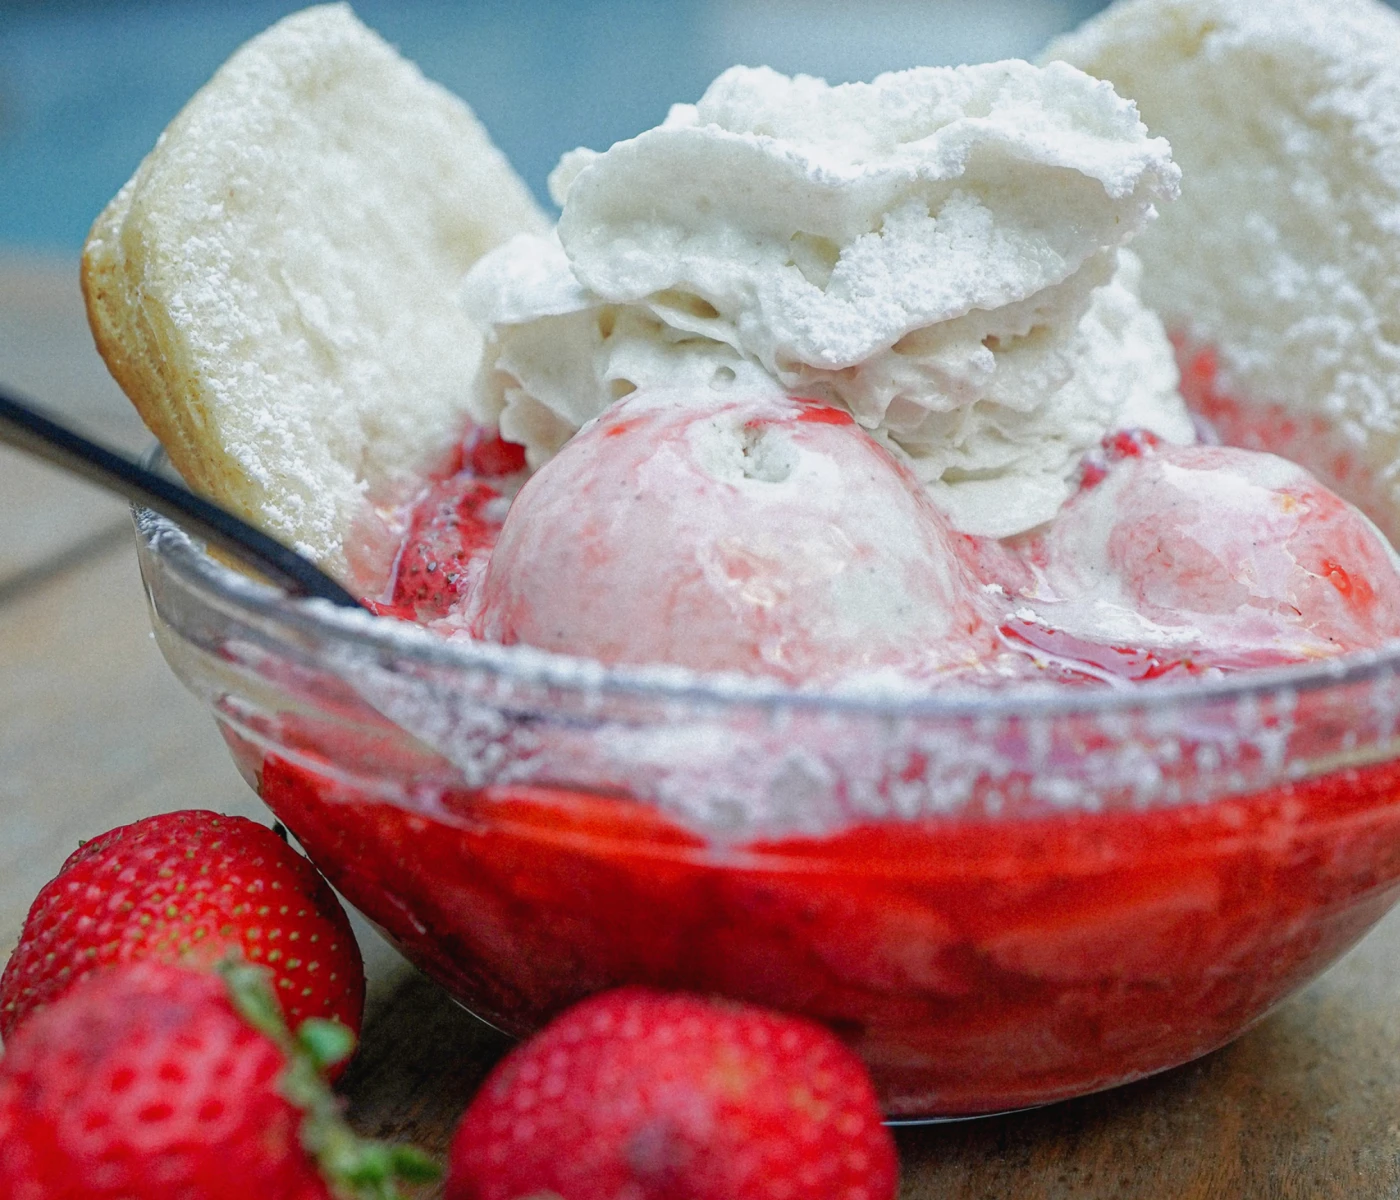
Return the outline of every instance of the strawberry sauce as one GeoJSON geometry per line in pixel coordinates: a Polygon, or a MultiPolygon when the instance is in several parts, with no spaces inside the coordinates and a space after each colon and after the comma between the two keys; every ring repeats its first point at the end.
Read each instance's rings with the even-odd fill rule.
{"type": "Polygon", "coordinates": [[[1400,885],[1400,764],[1387,764],[1225,801],[1145,812],[1080,813],[1008,821],[942,819],[858,827],[836,835],[720,848],[630,800],[539,787],[445,793],[435,816],[384,803],[333,777],[336,768],[272,756],[261,765],[261,795],[343,894],[387,931],[408,956],[477,1014],[512,1034],[526,1034],[586,995],[622,982],[733,996],[824,1021],[843,1036],[870,1066],[886,1112],[898,1116],[975,1114],[1045,1103],[1112,1086],[1194,1059],[1232,1039],[1351,946],[1394,903],[1400,885]]]}
{"type": "MultiPolygon", "coordinates": [[[[834,1028],[868,1064],[890,1116],[970,1115],[1041,1104],[1111,1087],[1188,1061],[1229,1042],[1349,948],[1400,896],[1400,765],[1351,753],[1390,736],[1367,725],[1361,702],[1319,692],[1278,765],[1247,783],[1217,785],[1206,801],[1139,806],[1105,792],[1094,802],[1001,815],[971,806],[960,815],[858,822],[827,835],[718,843],[629,797],[558,786],[454,787],[441,760],[338,742],[335,731],[264,729],[253,743],[224,728],[242,767],[333,884],[469,1009],[510,1033],[527,1034],[585,995],[628,982],[724,995],[810,1016],[834,1028]],[[1334,764],[1296,782],[1272,784],[1299,762],[1334,764]]],[[[1140,646],[1089,643],[1064,630],[1012,617],[997,627],[1010,652],[1063,664],[1056,678],[1087,684],[1192,680],[1203,664],[1140,646]]],[[[1218,390],[1213,357],[1183,350],[1184,388],[1195,409],[1233,442],[1290,454],[1309,440],[1333,469],[1328,481],[1363,488],[1356,468],[1295,419],[1246,422],[1245,409],[1218,390]]],[[[448,483],[429,494],[413,528],[469,534],[466,555],[489,552],[494,533],[472,486],[448,483]]],[[[408,546],[394,602],[436,608],[441,599],[424,583],[450,555],[408,546]]],[[[1081,497],[1099,493],[1115,464],[1146,462],[1158,451],[1149,438],[1118,436],[1084,470],[1081,497]]],[[[1373,604],[1367,579],[1325,554],[1314,573],[1347,612],[1373,604]]],[[[1054,546],[1030,546],[1025,570],[1049,570],[1054,546]]],[[[1160,554],[1143,558],[1146,584],[1161,593],[1160,554]]],[[[997,547],[969,547],[974,560],[1010,562],[997,547]]],[[[904,783],[917,782],[931,764],[912,753],[904,783]]],[[[486,457],[507,473],[521,463],[499,447],[486,457]]],[[[837,420],[817,406],[803,420],[837,420]]]]}

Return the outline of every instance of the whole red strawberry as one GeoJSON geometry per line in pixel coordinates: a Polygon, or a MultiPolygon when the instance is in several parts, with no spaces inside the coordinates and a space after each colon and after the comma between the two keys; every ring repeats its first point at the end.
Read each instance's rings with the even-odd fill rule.
{"type": "Polygon", "coordinates": [[[288,1033],[261,969],[242,965],[206,972],[145,961],[112,968],[32,1017],[8,1045],[0,1066],[0,1196],[13,1200],[315,1200],[392,1196],[394,1177],[422,1179],[436,1173],[413,1152],[359,1143],[342,1122],[320,1072],[327,1059],[348,1052],[354,1037],[339,1024],[308,1021],[295,1041],[288,1033]]]}
{"type": "Polygon", "coordinates": [[[446,1200],[510,1200],[544,1194],[579,1200],[891,1200],[897,1185],[896,1154],[861,1062],[828,1031],[805,1021],[755,1008],[629,987],[578,1004],[497,1066],[468,1110],[453,1141],[446,1200]]]}
{"type": "Polygon", "coordinates": [[[186,811],[152,817],[111,831],[80,846],[33,902],[18,944],[0,980],[0,1032],[7,1041],[24,1020],[100,968],[143,959],[211,966],[234,952],[269,969],[288,1021],[295,1025],[310,1016],[335,1020],[358,1033],[365,989],[362,960],[343,909],[316,869],[273,831],[251,820],[203,811],[186,811]]]}

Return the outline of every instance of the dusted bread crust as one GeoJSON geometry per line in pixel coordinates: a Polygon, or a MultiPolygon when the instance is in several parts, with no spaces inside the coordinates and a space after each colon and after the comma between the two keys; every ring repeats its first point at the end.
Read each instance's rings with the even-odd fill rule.
{"type": "Polygon", "coordinates": [[[1133,246],[1144,262],[1142,295],[1174,331],[1218,350],[1223,391],[1327,419],[1375,479],[1377,513],[1393,536],[1400,532],[1400,453],[1400,15],[1375,0],[1126,0],[1052,45],[1044,57],[1064,60],[1106,80],[1137,102],[1148,128],[1168,139],[1183,173],[1181,198],[1133,246]]]}
{"type": "Polygon", "coordinates": [[[386,543],[371,501],[392,502],[448,454],[465,427],[467,389],[481,354],[481,335],[454,299],[462,276],[477,257],[519,231],[543,232],[549,223],[465,104],[423,76],[339,4],[296,13],[243,46],[191,100],[96,222],[84,250],[82,280],[92,331],[108,367],[190,485],[264,528],[351,584],[371,585],[386,543]],[[363,551],[347,559],[351,538],[363,551]]]}

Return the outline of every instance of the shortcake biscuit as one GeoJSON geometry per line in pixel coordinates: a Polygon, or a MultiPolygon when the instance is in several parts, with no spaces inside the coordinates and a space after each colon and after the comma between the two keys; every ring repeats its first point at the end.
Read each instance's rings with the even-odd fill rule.
{"type": "Polygon", "coordinates": [[[354,586],[373,588],[391,540],[376,513],[421,481],[464,433],[468,387],[481,353],[481,335],[455,299],[462,275],[478,257],[517,232],[547,230],[548,220],[465,104],[424,77],[340,4],[293,14],[241,48],[188,103],[91,230],[83,258],[83,285],[97,345],[112,372],[190,485],[263,527],[354,586]]]}

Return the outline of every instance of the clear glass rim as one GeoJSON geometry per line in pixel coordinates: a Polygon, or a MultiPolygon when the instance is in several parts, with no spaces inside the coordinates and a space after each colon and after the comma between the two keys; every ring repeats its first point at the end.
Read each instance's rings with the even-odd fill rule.
{"type": "Polygon", "coordinates": [[[594,661],[530,648],[445,639],[410,623],[339,608],[322,601],[297,599],[214,560],[174,522],[147,509],[133,508],[137,535],[151,556],[187,589],[292,634],[355,646],[428,668],[486,674],[514,683],[551,686],[667,703],[801,709],[886,719],[919,717],[957,719],[1105,715],[1204,707],[1264,696],[1347,687],[1394,675],[1400,664],[1400,643],[1378,650],[1298,665],[1241,672],[1216,678],[1089,689],[1048,684],[1010,688],[956,688],[902,693],[886,688],[859,690],[794,688],[772,679],[731,675],[703,675],[676,667],[606,667],[594,661]]]}

